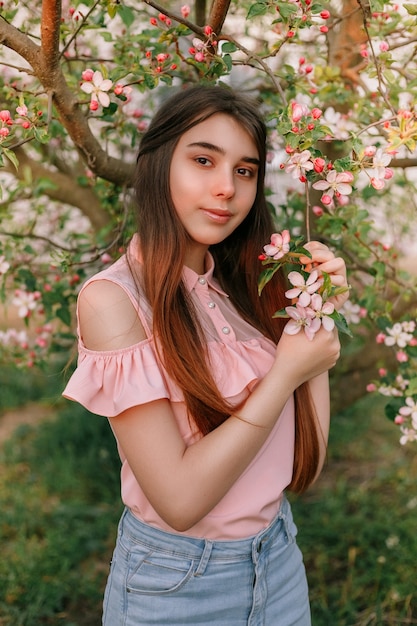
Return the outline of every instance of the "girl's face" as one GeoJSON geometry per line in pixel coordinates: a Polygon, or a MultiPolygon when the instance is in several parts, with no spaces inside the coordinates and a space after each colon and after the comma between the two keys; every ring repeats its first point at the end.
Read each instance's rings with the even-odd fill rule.
{"type": "Polygon", "coordinates": [[[182,135],[173,153],[170,170],[170,189],[172,200],[180,220],[191,238],[191,242],[186,259],[186,264],[200,274],[204,271],[204,257],[209,246],[221,242],[231,234],[247,216],[256,198],[259,156],[255,143],[247,131],[231,116],[218,112],[206,120],[198,124],[182,135]]]}

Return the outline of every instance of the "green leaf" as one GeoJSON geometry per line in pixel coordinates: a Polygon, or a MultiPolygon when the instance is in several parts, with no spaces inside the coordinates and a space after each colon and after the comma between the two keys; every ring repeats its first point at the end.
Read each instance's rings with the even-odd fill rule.
{"type": "Polygon", "coordinates": [[[117,103],[111,102],[108,107],[103,107],[103,115],[106,116],[112,115],[117,111],[118,107],[117,103]]]}
{"type": "Polygon", "coordinates": [[[63,306],[59,308],[58,308],[56,312],[57,317],[65,324],[68,326],[72,325],[71,324],[71,315],[70,311],[68,307],[63,307],[63,306]]]}
{"type": "Polygon", "coordinates": [[[406,3],[407,4],[403,4],[403,6],[407,11],[410,15],[417,15],[417,6],[414,2],[414,4],[410,4],[406,3]]]}
{"type": "Polygon", "coordinates": [[[400,408],[404,405],[404,401],[403,398],[393,398],[395,399],[391,399],[389,403],[385,406],[385,413],[386,417],[392,421],[394,421],[396,416],[397,416],[400,408]]]}
{"type": "Polygon", "coordinates": [[[281,267],[278,263],[271,268],[267,268],[260,273],[258,280],[258,294],[261,295],[262,290],[263,290],[267,283],[271,280],[273,276],[280,267],[281,267]]]}
{"type": "Polygon", "coordinates": [[[247,19],[250,19],[257,16],[261,16],[266,14],[268,7],[266,3],[264,2],[256,2],[255,4],[250,7],[247,15],[247,19]]]}
{"type": "Polygon", "coordinates": [[[297,13],[298,8],[294,4],[279,2],[276,4],[278,10],[281,17],[285,19],[290,17],[297,13]]]}
{"type": "MultiPolygon", "coordinates": [[[[3,148],[3,153],[11,162],[14,166],[17,172],[19,163],[15,153],[11,150],[7,148],[3,148]]],[[[1,162],[0,164],[1,166],[1,162]]]]}
{"type": "Polygon", "coordinates": [[[226,42],[222,44],[221,49],[222,53],[230,53],[234,52],[238,49],[236,45],[232,42],[226,42]]]}
{"type": "Polygon", "coordinates": [[[131,8],[126,6],[127,5],[119,5],[118,8],[118,12],[123,22],[128,29],[132,24],[133,23],[135,18],[134,13],[131,8]]]}
{"type": "Polygon", "coordinates": [[[228,72],[230,72],[232,69],[232,59],[230,55],[231,54],[225,54],[222,59],[226,67],[228,72]]]}
{"type": "Polygon", "coordinates": [[[50,139],[48,131],[44,128],[36,128],[35,126],[34,130],[34,134],[36,139],[41,143],[47,143],[50,139]]]}
{"type": "Polygon", "coordinates": [[[345,334],[352,338],[354,336],[353,335],[344,316],[340,313],[340,312],[336,311],[334,313],[329,316],[330,317],[335,320],[335,325],[337,329],[340,333],[345,334]]]}

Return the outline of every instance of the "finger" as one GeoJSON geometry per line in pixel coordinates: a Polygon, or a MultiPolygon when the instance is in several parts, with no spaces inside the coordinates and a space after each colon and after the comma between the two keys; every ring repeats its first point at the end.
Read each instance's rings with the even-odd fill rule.
{"type": "Polygon", "coordinates": [[[340,257],[335,257],[330,260],[316,265],[316,269],[320,271],[320,272],[324,272],[331,275],[341,275],[346,276],[346,266],[344,260],[340,257]]]}

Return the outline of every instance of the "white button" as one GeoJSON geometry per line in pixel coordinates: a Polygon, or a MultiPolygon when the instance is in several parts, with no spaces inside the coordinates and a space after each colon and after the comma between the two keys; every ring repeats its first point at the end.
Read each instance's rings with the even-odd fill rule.
{"type": "Polygon", "coordinates": [[[211,301],[209,302],[208,303],[208,307],[212,309],[215,308],[216,305],[215,302],[211,301]]]}
{"type": "Polygon", "coordinates": [[[206,279],[202,277],[201,276],[198,280],[199,283],[203,285],[206,284],[206,279]]]}
{"type": "Polygon", "coordinates": [[[230,328],[226,326],[222,328],[222,332],[225,334],[229,334],[230,332],[230,328]]]}

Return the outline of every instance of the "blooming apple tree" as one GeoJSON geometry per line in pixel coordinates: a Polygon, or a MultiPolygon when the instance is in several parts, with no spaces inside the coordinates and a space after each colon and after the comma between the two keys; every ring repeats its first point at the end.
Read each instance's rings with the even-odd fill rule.
{"type": "MultiPolygon", "coordinates": [[[[387,396],[387,413],[400,425],[402,442],[417,441],[416,306],[416,214],[417,68],[414,43],[417,36],[417,10],[413,3],[354,0],[321,1],[311,0],[213,0],[209,13],[203,0],[189,4],[105,0],[22,2],[0,1],[0,180],[1,184],[0,273],[2,302],[25,324],[13,329],[6,322],[0,333],[1,355],[22,366],[41,363],[52,350],[66,350],[73,341],[73,306],[80,281],[119,255],[134,227],[128,199],[138,142],[157,106],[171,89],[198,82],[228,84],[258,98],[270,130],[267,184],[271,209],[277,217],[277,228],[306,239],[320,238],[347,259],[351,293],[343,311],[352,331],[346,359],[351,377],[357,376],[364,355],[371,355],[369,371],[361,371],[362,382],[354,387],[374,390],[387,396]],[[371,372],[384,372],[373,383],[365,378],[371,372]]],[[[293,268],[289,288],[307,292],[316,281],[293,268]]],[[[332,313],[316,291],[311,295],[320,324],[329,324],[332,313]]],[[[291,311],[294,330],[299,324],[298,313],[291,311]]]]}

